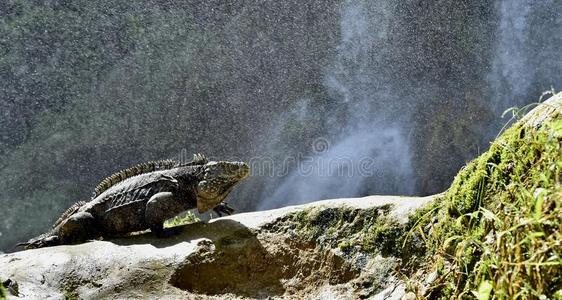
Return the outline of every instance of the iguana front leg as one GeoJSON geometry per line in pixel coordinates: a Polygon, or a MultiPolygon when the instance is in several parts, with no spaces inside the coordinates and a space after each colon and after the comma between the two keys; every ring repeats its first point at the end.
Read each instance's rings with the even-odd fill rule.
{"type": "Polygon", "coordinates": [[[177,197],[171,192],[161,192],[152,196],[146,205],[145,216],[145,221],[149,228],[159,237],[166,237],[176,232],[171,229],[163,229],[163,222],[190,208],[186,207],[186,203],[177,197]]]}

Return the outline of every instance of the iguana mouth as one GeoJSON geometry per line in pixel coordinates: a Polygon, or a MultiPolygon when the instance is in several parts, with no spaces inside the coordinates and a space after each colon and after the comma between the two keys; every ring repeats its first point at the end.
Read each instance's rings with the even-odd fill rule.
{"type": "Polygon", "coordinates": [[[221,203],[227,197],[230,192],[234,189],[235,185],[234,185],[228,189],[223,193],[217,197],[213,199],[210,199],[198,196],[197,203],[197,209],[199,213],[203,213],[213,208],[217,205],[221,203]],[[217,200],[220,199],[220,201],[217,200]]]}
{"type": "MultiPolygon", "coordinates": [[[[224,167],[227,171],[226,176],[222,177],[214,178],[211,176],[207,180],[213,185],[210,190],[217,190],[221,193],[211,196],[209,194],[203,193],[197,195],[197,208],[200,214],[207,211],[218,205],[223,201],[239,182],[249,176],[250,172],[250,168],[245,162],[230,162],[224,167]],[[220,191],[223,187],[224,191],[220,191]]],[[[211,162],[212,166],[219,164],[217,162],[211,162]]]]}
{"type": "Polygon", "coordinates": [[[249,176],[250,172],[250,167],[245,163],[241,162],[237,164],[241,165],[240,166],[239,173],[239,180],[245,179],[245,178],[249,176]]]}

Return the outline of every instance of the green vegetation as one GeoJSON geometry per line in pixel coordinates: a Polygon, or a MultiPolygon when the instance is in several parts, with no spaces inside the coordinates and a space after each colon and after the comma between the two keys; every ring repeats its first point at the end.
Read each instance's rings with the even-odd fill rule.
{"type": "Polygon", "coordinates": [[[185,214],[177,216],[169,220],[168,220],[164,223],[164,227],[167,228],[184,225],[195,223],[200,221],[200,219],[195,216],[191,211],[189,211],[185,213],[185,214]]]}
{"type": "Polygon", "coordinates": [[[6,299],[7,293],[6,289],[4,287],[2,283],[1,285],[2,280],[0,280],[0,300],[2,300],[6,299]]]}
{"type": "Polygon", "coordinates": [[[562,164],[562,120],[558,111],[543,123],[528,125],[522,120],[506,131],[494,142],[489,150],[466,166],[456,177],[450,189],[430,207],[418,213],[421,221],[410,229],[411,235],[424,240],[430,262],[424,267],[438,272],[439,276],[429,291],[429,299],[475,298],[482,299],[558,299],[562,292],[562,188],[561,184],[562,164]]]}

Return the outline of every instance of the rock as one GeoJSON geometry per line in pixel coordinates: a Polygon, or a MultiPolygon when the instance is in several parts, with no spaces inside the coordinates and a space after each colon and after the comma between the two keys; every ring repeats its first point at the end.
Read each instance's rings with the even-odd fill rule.
{"type": "Polygon", "coordinates": [[[521,118],[518,122],[525,124],[525,126],[537,128],[543,124],[554,119],[559,118],[562,113],[561,109],[562,105],[562,91],[550,97],[545,101],[539,104],[521,118]]]}
{"type": "Polygon", "coordinates": [[[392,255],[392,243],[373,244],[364,234],[371,234],[371,227],[384,221],[387,229],[400,228],[413,210],[424,205],[435,197],[414,197],[372,196],[361,198],[329,200],[261,212],[245,213],[184,226],[178,235],[164,239],[155,238],[151,233],[140,233],[130,237],[106,241],[94,241],[78,245],[50,247],[0,255],[0,278],[18,282],[20,297],[49,299],[80,298],[192,298],[203,299],[236,298],[267,298],[354,299],[358,298],[385,299],[399,299],[405,295],[404,285],[392,272],[401,259],[392,255]]]}
{"type": "Polygon", "coordinates": [[[10,294],[15,296],[19,296],[19,286],[17,282],[14,280],[8,279],[3,282],[2,281],[2,286],[7,289],[10,293],[10,294]]]}

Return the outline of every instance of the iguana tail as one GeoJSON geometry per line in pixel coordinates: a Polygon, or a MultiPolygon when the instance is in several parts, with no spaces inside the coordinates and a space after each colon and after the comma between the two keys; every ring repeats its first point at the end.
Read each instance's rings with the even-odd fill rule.
{"type": "Polygon", "coordinates": [[[48,232],[33,238],[26,242],[18,243],[15,248],[21,247],[25,249],[32,249],[52,246],[61,245],[60,240],[58,236],[58,228],[61,223],[74,214],[85,204],[88,202],[84,201],[79,201],[74,204],[64,212],[58,220],[54,224],[50,231],[48,232]]]}
{"type": "Polygon", "coordinates": [[[28,249],[34,249],[39,248],[59,245],[60,243],[59,238],[56,234],[56,231],[53,229],[48,232],[34,238],[33,238],[26,242],[18,243],[15,247],[16,249],[20,247],[27,250],[28,249]]]}

